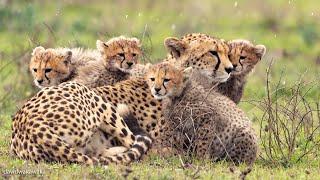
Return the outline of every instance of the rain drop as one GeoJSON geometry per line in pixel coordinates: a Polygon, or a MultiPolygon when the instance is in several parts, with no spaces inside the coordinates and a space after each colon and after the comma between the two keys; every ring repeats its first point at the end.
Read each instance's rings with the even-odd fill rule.
{"type": "Polygon", "coordinates": [[[175,30],[176,29],[176,25],[174,24],[172,24],[171,27],[172,30],[175,30]]]}

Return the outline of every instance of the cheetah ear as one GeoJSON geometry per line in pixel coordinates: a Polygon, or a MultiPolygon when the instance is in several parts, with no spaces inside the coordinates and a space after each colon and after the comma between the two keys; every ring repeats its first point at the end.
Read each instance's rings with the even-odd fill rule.
{"type": "Polygon", "coordinates": [[[96,42],[96,46],[98,50],[102,53],[103,53],[105,48],[108,48],[108,45],[104,42],[100,40],[97,40],[96,42]]]}
{"type": "Polygon", "coordinates": [[[152,67],[152,64],[151,63],[147,63],[147,65],[146,63],[144,67],[146,72],[147,71],[152,67]]]}
{"type": "Polygon", "coordinates": [[[32,54],[30,55],[34,56],[40,52],[43,51],[45,51],[44,47],[40,46],[39,46],[35,48],[34,47],[32,54]]]}
{"type": "Polygon", "coordinates": [[[186,43],[178,39],[173,37],[170,37],[165,39],[164,44],[166,48],[173,57],[177,59],[178,58],[184,53],[188,46],[186,43]]]}
{"type": "Polygon", "coordinates": [[[187,82],[185,81],[189,80],[190,76],[191,77],[193,70],[193,68],[192,67],[188,67],[184,69],[183,72],[183,82],[187,82]]]}
{"type": "Polygon", "coordinates": [[[139,46],[137,47],[141,47],[141,43],[139,39],[134,37],[135,38],[131,38],[129,39],[133,41],[139,46]]]}
{"type": "Polygon", "coordinates": [[[254,48],[254,50],[256,54],[260,59],[265,55],[266,51],[266,47],[263,45],[256,45],[254,48]]]}
{"type": "Polygon", "coordinates": [[[64,58],[64,63],[67,65],[71,63],[72,56],[72,52],[73,51],[69,50],[65,52],[63,56],[64,58]]]}

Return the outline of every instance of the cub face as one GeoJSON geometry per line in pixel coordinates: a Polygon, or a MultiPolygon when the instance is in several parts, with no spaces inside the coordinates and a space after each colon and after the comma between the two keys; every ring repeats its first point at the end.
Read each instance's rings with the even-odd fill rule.
{"type": "Polygon", "coordinates": [[[192,68],[190,67],[183,70],[177,68],[171,64],[167,62],[162,63],[151,66],[148,70],[146,74],[145,79],[147,82],[151,92],[154,97],[154,98],[159,99],[170,98],[174,97],[179,96],[186,84],[192,71],[192,68]]]}
{"type": "Polygon", "coordinates": [[[176,38],[167,38],[164,43],[166,48],[174,59],[174,64],[179,64],[179,66],[187,67],[191,67],[195,70],[198,71],[206,76],[211,80],[217,82],[225,82],[230,76],[231,71],[233,70],[233,66],[229,59],[228,55],[229,51],[229,47],[227,43],[220,39],[207,36],[207,39],[193,40],[187,41],[182,38],[181,40],[176,38]]]}
{"type": "Polygon", "coordinates": [[[67,50],[64,52],[55,51],[54,49],[46,49],[40,46],[34,49],[32,53],[31,62],[30,60],[29,68],[33,76],[35,85],[39,87],[40,88],[51,86],[59,84],[60,81],[68,77],[70,73],[70,65],[71,61],[72,53],[71,51],[67,50]]]}
{"type": "Polygon", "coordinates": [[[266,52],[266,47],[263,45],[254,45],[250,42],[246,40],[242,40],[238,39],[240,40],[232,40],[228,42],[230,49],[229,57],[234,67],[234,71],[231,73],[236,74],[238,74],[252,70],[255,65],[259,62],[266,52]]]}
{"type": "Polygon", "coordinates": [[[98,40],[96,41],[97,48],[100,52],[103,58],[104,64],[106,67],[110,67],[113,69],[117,69],[126,72],[132,68],[135,64],[137,64],[139,59],[142,55],[141,45],[139,40],[136,38],[128,38],[121,36],[119,37],[113,38],[106,42],[105,42],[98,40]]]}

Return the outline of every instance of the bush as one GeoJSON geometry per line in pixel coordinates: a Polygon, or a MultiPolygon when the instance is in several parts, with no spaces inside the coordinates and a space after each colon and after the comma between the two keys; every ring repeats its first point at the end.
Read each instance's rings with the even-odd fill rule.
{"type": "Polygon", "coordinates": [[[261,157],[263,161],[269,164],[280,164],[286,167],[301,161],[307,161],[313,159],[319,155],[320,145],[320,103],[319,98],[315,99],[310,98],[315,96],[310,96],[313,90],[319,89],[319,81],[304,82],[302,76],[293,86],[287,87],[282,84],[282,77],[273,85],[271,84],[270,75],[271,63],[267,71],[266,91],[267,95],[264,99],[252,102],[258,108],[264,112],[260,121],[261,157]]]}

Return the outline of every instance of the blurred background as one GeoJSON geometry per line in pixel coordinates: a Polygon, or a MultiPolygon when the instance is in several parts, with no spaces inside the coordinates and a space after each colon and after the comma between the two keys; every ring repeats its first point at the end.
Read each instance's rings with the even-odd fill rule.
{"type": "MultiPolygon", "coordinates": [[[[174,1],[170,0],[140,0],[136,1],[124,0],[68,0],[62,1],[0,0],[0,118],[4,121],[0,122],[5,128],[4,137],[10,136],[10,117],[20,105],[19,103],[36,92],[28,68],[31,53],[33,48],[39,45],[46,47],[76,47],[95,48],[96,39],[107,40],[114,36],[124,35],[137,37],[142,40],[144,52],[143,62],[156,62],[167,55],[162,42],[166,37],[173,36],[180,37],[187,33],[200,32],[228,40],[241,38],[249,40],[256,44],[264,44],[267,48],[267,53],[249,78],[241,106],[256,124],[258,131],[265,127],[270,127],[259,121],[267,117],[265,113],[268,96],[272,96],[267,103],[273,103],[280,99],[284,106],[290,102],[297,87],[302,90],[303,97],[314,107],[319,106],[320,93],[319,89],[320,61],[320,0],[310,0],[306,1],[298,0],[226,0],[222,1],[204,0],[199,1],[189,0],[174,1]],[[266,72],[271,62],[273,62],[269,72],[268,81],[266,72]],[[270,83],[268,88],[266,82],[270,83]]],[[[289,117],[297,117],[299,122],[299,116],[294,114],[289,117]]],[[[316,111],[312,116],[317,116],[316,111]]],[[[299,109],[297,105],[294,109],[299,109]]]]}

